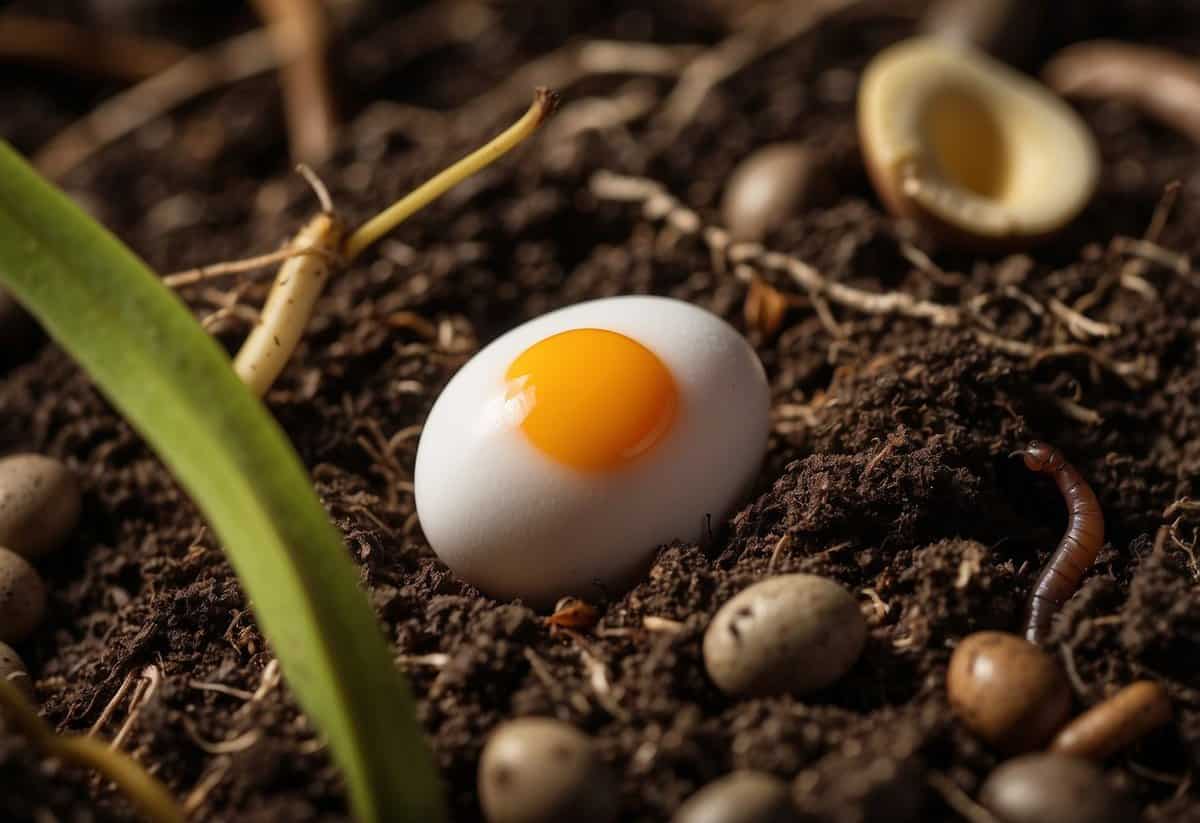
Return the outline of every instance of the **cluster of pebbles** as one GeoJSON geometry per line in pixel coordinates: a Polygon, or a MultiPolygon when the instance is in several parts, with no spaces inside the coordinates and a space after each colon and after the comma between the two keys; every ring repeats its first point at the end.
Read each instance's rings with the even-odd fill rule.
{"type": "Polygon", "coordinates": [[[10,644],[20,644],[34,632],[44,619],[47,601],[47,587],[33,564],[62,546],[75,528],[81,511],[81,492],[76,478],[66,466],[57,460],[36,454],[19,454],[0,459],[0,676],[18,686],[32,698],[33,689],[25,664],[10,644]]]}
{"type": "MultiPolygon", "coordinates": [[[[1136,819],[1136,809],[1108,783],[1097,763],[1169,720],[1171,703],[1161,685],[1144,681],[1132,685],[1071,721],[1072,695],[1065,673],[1053,656],[1016,634],[982,632],[965,637],[957,646],[947,674],[947,693],[957,719],[987,745],[1010,758],[993,771],[980,790],[979,801],[1001,823],[1118,823],[1136,819]]],[[[832,686],[855,666],[866,643],[867,624],[855,595],[834,581],[814,575],[792,574],[771,577],[748,587],[723,605],[711,619],[703,640],[703,657],[710,680],[733,699],[788,695],[802,697],[832,686]]],[[[587,735],[567,723],[547,718],[522,718],[500,725],[489,738],[479,765],[479,798],[490,823],[546,823],[571,819],[580,823],[611,823],[619,818],[614,778],[587,735]]],[[[793,797],[809,790],[765,773],[739,770],[700,789],[676,812],[672,823],[803,823],[793,797]]]]}

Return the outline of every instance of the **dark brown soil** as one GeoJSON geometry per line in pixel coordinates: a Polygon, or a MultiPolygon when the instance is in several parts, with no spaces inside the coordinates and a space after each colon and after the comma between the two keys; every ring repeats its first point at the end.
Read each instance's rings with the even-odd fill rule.
{"type": "MultiPolygon", "coordinates": [[[[833,308],[841,340],[808,307],[792,309],[776,337],[745,328],[745,286],[718,266],[702,240],[678,235],[628,205],[597,201],[587,185],[597,169],[649,175],[711,223],[727,172],[752,146],[787,137],[821,144],[837,197],[789,222],[768,243],[862,289],[900,290],[955,306],[1013,284],[1040,302],[1072,302],[1118,272],[1127,259],[1107,251],[1114,235],[1140,236],[1169,180],[1184,184],[1161,245],[1184,254],[1200,254],[1197,148],[1115,103],[1086,107],[1105,160],[1102,191],[1076,227],[1028,257],[971,257],[928,249],[949,277],[916,269],[901,253],[905,230],[883,214],[859,164],[853,118],[855,75],[878,48],[912,31],[919,4],[883,4],[833,19],[749,66],[712,93],[680,137],[664,147],[650,118],[529,148],[444,199],[330,287],[304,344],[268,401],[307,464],[411,679],[458,821],[476,820],[475,763],[489,729],[514,715],[555,715],[588,730],[623,778],[623,820],[664,820],[694,789],[737,766],[763,769],[792,780],[815,821],[960,820],[937,789],[949,778],[971,794],[998,758],[951,719],[942,681],[953,644],[969,631],[1016,628],[1023,597],[1063,530],[1066,512],[1055,488],[1006,456],[1034,436],[1057,444],[1090,480],[1104,506],[1109,541],[1051,639],[1072,670],[1079,707],[1140,676],[1163,681],[1176,704],[1173,724],[1106,765],[1151,821],[1200,820],[1200,584],[1188,553],[1200,515],[1179,522],[1175,540],[1154,541],[1169,504],[1200,491],[1200,277],[1148,267],[1155,299],[1115,287],[1088,313],[1122,330],[1087,355],[1027,359],[981,345],[969,330],[833,308]],[[675,295],[715,310],[751,335],[773,381],[776,427],[756,494],[704,545],[665,546],[644,583],[603,600],[600,625],[584,637],[551,632],[530,608],[489,600],[457,580],[430,554],[415,519],[410,481],[419,426],[440,388],[478,345],[526,318],[584,298],[645,292],[675,295]],[[716,606],[771,570],[827,574],[860,593],[873,627],[865,656],[839,685],[807,699],[726,699],[705,678],[698,641],[716,606]],[[1124,379],[1101,362],[1141,361],[1124,379]]],[[[83,523],[66,551],[42,567],[53,592],[49,621],[22,649],[48,718],[62,730],[88,730],[124,682],[153,666],[160,678],[123,744],[211,821],[347,820],[342,787],[324,749],[282,685],[253,700],[271,658],[230,569],[196,512],[146,447],[63,353],[48,345],[0,378],[0,453],[31,449],[63,457],[87,488],[83,523]]],[[[545,0],[488,4],[494,22],[471,41],[452,43],[437,12],[370,11],[341,38],[335,56],[345,138],[322,174],[349,218],[363,217],[495,130],[528,104],[525,87],[476,99],[531,59],[588,36],[715,45],[728,31],[718,1],[583,4],[545,0]],[[368,106],[379,99],[470,115],[419,119],[368,106]]],[[[315,207],[303,182],[290,173],[275,81],[266,76],[208,96],[103,151],[62,183],[161,272],[275,249],[315,207]]],[[[109,786],[35,757],[18,738],[0,736],[0,817],[6,820],[127,820],[131,813],[109,786]]],[[[115,87],[88,79],[7,66],[0,73],[0,132],[28,152],[115,87]]],[[[1066,41],[1106,33],[1200,51],[1200,18],[1175,5],[1129,0],[1103,15],[1092,4],[1066,3],[1035,39],[1041,57],[1066,41]]],[[[202,13],[199,1],[105,2],[20,3],[206,43],[249,23],[202,13]]],[[[1072,342],[1061,325],[1003,298],[982,309],[998,334],[1039,347],[1072,342]]],[[[662,102],[672,78],[590,77],[565,89],[566,102],[641,86],[662,102]]],[[[215,311],[231,286],[224,282],[184,293],[200,317],[215,311]]],[[[236,312],[216,327],[231,349],[248,328],[236,312]]],[[[263,277],[238,279],[242,306],[260,303],[263,277]]],[[[111,737],[127,718],[127,697],[102,730],[111,737]]]]}

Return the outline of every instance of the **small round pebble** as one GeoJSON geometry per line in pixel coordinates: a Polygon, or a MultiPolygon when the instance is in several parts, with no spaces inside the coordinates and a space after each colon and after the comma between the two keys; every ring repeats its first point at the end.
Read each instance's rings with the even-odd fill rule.
{"type": "Polygon", "coordinates": [[[758,149],[743,160],[730,175],[722,202],[722,215],[725,225],[735,240],[758,241],[791,216],[810,198],[815,182],[814,159],[810,150],[800,143],[778,143],[758,149]]]}
{"type": "Polygon", "coordinates": [[[760,696],[785,693],[800,695],[824,688],[841,678],[856,662],[865,644],[867,625],[854,596],[836,582],[815,575],[793,574],[769,578],[753,585],[736,595],[717,612],[704,635],[703,652],[706,668],[714,683],[727,694],[760,696]]]}
{"type": "Polygon", "coordinates": [[[790,791],[784,782],[769,774],[750,771],[739,771],[712,782],[692,795],[679,809],[672,819],[672,823],[794,823],[797,819],[790,798],[790,791]]]}
{"type": "Polygon", "coordinates": [[[481,755],[478,780],[480,800],[486,819],[492,823],[609,823],[617,818],[618,806],[616,786],[607,767],[597,756],[590,738],[571,725],[550,718],[525,718],[504,723],[492,733],[481,755]]]}
{"type": "Polygon", "coordinates": [[[36,571],[24,558],[6,548],[0,547],[0,642],[9,643],[23,641],[41,622],[45,613],[47,593],[45,585],[36,571]]]}
{"type": "Polygon", "coordinates": [[[980,802],[1004,823],[1129,823],[1138,819],[1138,814],[1127,799],[1111,787],[1100,770],[1085,760],[1065,755],[1040,753],[1027,755],[1010,760],[996,768],[985,781],[980,792],[980,802]]]}
{"type": "Polygon", "coordinates": [[[32,699],[34,695],[32,682],[24,663],[14,649],[4,643],[0,642],[0,679],[4,679],[16,686],[28,697],[32,699]]]}
{"type": "Polygon", "coordinates": [[[36,558],[53,551],[61,546],[76,526],[80,514],[81,498],[79,486],[72,472],[58,460],[35,454],[21,454],[0,459],[0,544],[28,558],[36,558]]]}
{"type": "Polygon", "coordinates": [[[948,696],[953,709],[967,727],[994,747],[1011,754],[1028,751],[1043,745],[1066,720],[1071,708],[1071,692],[1064,674],[1055,660],[1040,648],[1018,636],[1000,632],[987,631],[970,635],[960,642],[951,659],[947,677],[948,696]]]}

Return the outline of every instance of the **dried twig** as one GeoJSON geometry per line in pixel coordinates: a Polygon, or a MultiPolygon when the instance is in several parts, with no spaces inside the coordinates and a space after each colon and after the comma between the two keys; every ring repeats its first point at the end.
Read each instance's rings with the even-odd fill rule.
{"type": "Polygon", "coordinates": [[[318,0],[253,0],[253,4],[269,30],[275,50],[279,53],[280,75],[292,157],[295,161],[318,164],[325,160],[334,147],[336,135],[336,121],[326,59],[328,32],[324,10],[318,0]]]}
{"type": "Polygon", "coordinates": [[[69,126],[45,144],[35,156],[34,161],[39,170],[50,178],[60,178],[101,148],[150,122],[179,105],[216,88],[239,81],[274,68],[280,60],[288,57],[271,49],[271,33],[265,29],[257,29],[237,36],[206,51],[189,56],[156,75],[105,101],[83,118],[69,126]]]}
{"type": "Polygon", "coordinates": [[[497,112],[511,109],[527,96],[529,87],[551,84],[560,92],[589,77],[600,75],[674,75],[682,71],[698,50],[693,46],[664,46],[655,44],[604,40],[592,40],[568,45],[540,56],[517,68],[499,85],[470,100],[451,114],[457,122],[474,124],[489,119],[497,112]]]}
{"type": "Polygon", "coordinates": [[[0,60],[38,62],[66,68],[88,75],[97,74],[129,81],[137,81],[158,74],[188,56],[188,50],[165,40],[86,28],[66,21],[11,13],[0,14],[0,60]]]}
{"type": "Polygon", "coordinates": [[[189,687],[197,690],[213,692],[243,700],[243,701],[252,699],[253,693],[220,683],[192,680],[187,683],[189,687]]]}
{"type": "Polygon", "coordinates": [[[105,726],[115,710],[123,700],[133,682],[133,672],[128,672],[114,695],[109,701],[94,724],[87,733],[88,737],[95,736],[105,726]]]}
{"type": "Polygon", "coordinates": [[[868,314],[895,314],[931,320],[935,325],[958,325],[961,321],[959,308],[921,300],[903,292],[874,293],[829,280],[808,264],[796,258],[768,250],[756,243],[730,243],[728,234],[722,229],[713,226],[702,232],[703,226],[698,215],[682,205],[659,184],[648,179],[618,175],[602,171],[594,175],[591,181],[591,190],[598,198],[623,202],[642,202],[644,215],[649,219],[663,221],[685,235],[701,234],[713,250],[722,254],[732,263],[754,265],[786,274],[813,295],[819,295],[835,303],[868,314]]]}
{"type": "Polygon", "coordinates": [[[773,573],[778,561],[785,551],[789,549],[791,545],[791,538],[789,534],[784,534],[776,543],[772,551],[767,570],[768,575],[773,573]]]}
{"type": "MultiPolygon", "coordinates": [[[[970,326],[968,320],[976,318],[981,304],[977,297],[964,308],[918,299],[905,292],[870,292],[828,279],[809,264],[794,257],[769,250],[757,243],[747,242],[734,243],[724,228],[705,226],[696,212],[684,206],[660,184],[650,179],[600,171],[593,175],[589,185],[593,195],[604,200],[641,204],[643,215],[648,219],[666,224],[680,234],[699,236],[721,265],[731,264],[736,277],[750,283],[753,275],[747,266],[784,273],[806,290],[812,299],[823,298],[842,306],[865,314],[896,315],[924,319],[941,326],[970,326]]],[[[1144,354],[1133,360],[1116,360],[1082,343],[1039,347],[1030,342],[1002,337],[990,331],[974,328],[974,333],[980,343],[1015,357],[1027,359],[1035,366],[1049,359],[1083,356],[1120,378],[1133,389],[1158,380],[1158,363],[1144,354]]],[[[1073,321],[1082,331],[1109,333],[1110,328],[1060,304],[1054,315],[1063,322],[1073,321]]],[[[1037,301],[1011,286],[1000,294],[1019,299],[1038,315],[1045,311],[1037,301]]]]}
{"type": "Polygon", "coordinates": [[[1085,312],[1105,299],[1113,287],[1117,285],[1141,295],[1148,300],[1157,300],[1157,290],[1143,277],[1148,267],[1148,257],[1137,254],[1137,250],[1146,248],[1161,250],[1157,242],[1168,220],[1176,202],[1181,188],[1180,181],[1172,181],[1166,185],[1140,242],[1135,240],[1127,249],[1127,238],[1115,238],[1111,244],[1112,252],[1129,254],[1131,258],[1125,262],[1116,275],[1108,274],[1100,278],[1095,288],[1075,301],[1074,308],[1080,312],[1085,312]]]}
{"type": "Polygon", "coordinates": [[[1051,298],[1047,304],[1050,311],[1055,317],[1064,323],[1070,333],[1077,338],[1083,340],[1094,338],[1108,338],[1118,335],[1121,330],[1119,326],[1094,320],[1067,306],[1056,298],[1051,298]]]}
{"type": "Polygon", "coordinates": [[[155,665],[151,665],[144,668],[130,701],[130,705],[127,717],[116,735],[111,742],[110,748],[119,749],[127,738],[131,731],[140,713],[142,706],[152,698],[161,683],[162,677],[160,669],[155,665]]]}
{"type": "Polygon", "coordinates": [[[679,81],[665,102],[656,120],[656,139],[660,145],[669,145],[694,117],[714,88],[752,63],[809,31],[829,16],[853,5],[861,0],[793,0],[763,9],[742,29],[693,59],[681,73],[679,81]]]}
{"type": "Polygon", "coordinates": [[[1191,270],[1191,264],[1188,256],[1167,249],[1148,239],[1140,239],[1124,237],[1118,237],[1113,240],[1113,249],[1120,253],[1124,253],[1143,260],[1155,263],[1182,275],[1188,275],[1191,270]]]}
{"type": "Polygon", "coordinates": [[[276,251],[240,260],[218,263],[172,273],[163,277],[163,283],[169,287],[176,288],[230,274],[241,273],[265,267],[294,257],[308,255],[325,258],[332,265],[338,261],[324,249],[312,247],[304,247],[298,248],[289,246],[276,251]]]}

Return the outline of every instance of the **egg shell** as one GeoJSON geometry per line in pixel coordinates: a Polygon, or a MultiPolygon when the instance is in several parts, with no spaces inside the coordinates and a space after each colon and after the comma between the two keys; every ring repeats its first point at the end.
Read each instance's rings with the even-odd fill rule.
{"type": "Polygon", "coordinates": [[[416,458],[415,485],[416,505],[423,530],[435,552],[459,577],[498,598],[521,598],[534,605],[547,607],[566,594],[587,597],[627,583],[647,566],[657,546],[676,540],[696,541],[704,534],[708,516],[719,522],[753,482],[765,452],[769,423],[769,391],[762,365],[744,337],[720,318],[688,303],[661,297],[625,296],[582,303],[539,317],[506,333],[478,353],[452,379],[435,404],[424,427],[416,458]],[[504,406],[505,372],[514,359],[533,344],[562,331],[593,327],[624,334],[654,352],[672,374],[680,396],[672,427],[655,446],[616,472],[585,472],[561,464],[534,447],[504,406]]]}

